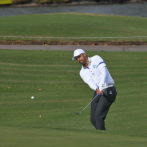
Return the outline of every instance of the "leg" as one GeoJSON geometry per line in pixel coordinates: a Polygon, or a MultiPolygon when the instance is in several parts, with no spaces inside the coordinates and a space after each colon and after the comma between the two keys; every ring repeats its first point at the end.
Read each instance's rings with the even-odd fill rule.
{"type": "Polygon", "coordinates": [[[109,109],[111,105],[111,103],[110,103],[106,100],[104,96],[101,96],[98,103],[95,113],[96,127],[96,129],[101,130],[106,130],[105,126],[105,122],[104,121],[108,112],[109,109]]]}
{"type": "MultiPolygon", "coordinates": [[[[96,129],[96,122],[95,117],[95,113],[98,103],[99,95],[98,98],[95,99],[91,104],[91,113],[90,120],[91,122],[94,126],[96,129]]],[[[95,97],[96,93],[96,91],[93,96],[93,99],[95,97]]]]}
{"type": "Polygon", "coordinates": [[[104,92],[102,96],[101,95],[97,106],[97,107],[95,111],[95,115],[96,125],[96,129],[102,130],[106,130],[105,126],[105,122],[104,121],[111,105],[115,100],[117,93],[116,89],[114,88],[116,87],[109,87],[111,88],[107,88],[104,92]]]}

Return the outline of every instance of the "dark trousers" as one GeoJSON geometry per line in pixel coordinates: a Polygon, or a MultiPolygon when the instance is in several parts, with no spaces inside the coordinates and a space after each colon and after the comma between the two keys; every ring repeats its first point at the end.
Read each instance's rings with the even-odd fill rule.
{"type": "MultiPolygon", "coordinates": [[[[97,97],[91,104],[91,115],[90,120],[91,122],[97,130],[106,130],[105,126],[105,122],[104,121],[111,105],[115,100],[116,98],[117,92],[115,87],[113,86],[114,87],[110,87],[104,90],[103,95],[97,97]]],[[[93,98],[96,94],[96,93],[95,91],[93,98]]]]}

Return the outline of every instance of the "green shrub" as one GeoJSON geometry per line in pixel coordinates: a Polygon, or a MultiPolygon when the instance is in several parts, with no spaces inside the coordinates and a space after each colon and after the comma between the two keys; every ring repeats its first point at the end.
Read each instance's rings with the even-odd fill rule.
{"type": "MultiPolygon", "coordinates": [[[[72,1],[70,0],[34,0],[35,3],[40,4],[46,4],[57,3],[58,4],[63,3],[67,3],[72,1]]],[[[33,1],[31,0],[12,0],[12,4],[23,4],[28,3],[33,1]]]]}
{"type": "Polygon", "coordinates": [[[31,2],[31,0],[12,0],[12,4],[23,4],[31,2]]]}
{"type": "Polygon", "coordinates": [[[48,4],[52,3],[52,0],[38,0],[38,2],[36,3],[43,4],[48,4]]]}
{"type": "Polygon", "coordinates": [[[35,0],[35,3],[40,4],[47,4],[56,3],[58,4],[63,3],[67,3],[71,1],[69,0],[35,0]]]}

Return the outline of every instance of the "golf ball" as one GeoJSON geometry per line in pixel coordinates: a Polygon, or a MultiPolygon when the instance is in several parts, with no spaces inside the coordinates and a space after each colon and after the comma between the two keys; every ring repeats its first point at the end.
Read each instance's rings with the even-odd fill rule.
{"type": "Polygon", "coordinates": [[[34,99],[34,96],[31,96],[31,99],[34,99]]]}

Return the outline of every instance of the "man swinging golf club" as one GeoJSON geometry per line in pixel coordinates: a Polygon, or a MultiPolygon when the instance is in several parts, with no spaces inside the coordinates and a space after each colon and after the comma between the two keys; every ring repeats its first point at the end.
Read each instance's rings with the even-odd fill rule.
{"type": "Polygon", "coordinates": [[[92,57],[87,57],[87,56],[84,50],[80,49],[76,49],[74,52],[74,58],[73,56],[72,60],[77,60],[81,65],[82,63],[82,67],[80,71],[80,75],[84,82],[89,85],[89,87],[95,91],[94,94],[93,99],[95,100],[91,101],[91,113],[90,120],[91,122],[97,130],[106,130],[104,121],[111,105],[115,100],[117,93],[116,89],[114,86],[115,83],[110,74],[103,59],[100,56],[96,55],[92,57]],[[96,99],[95,97],[96,95],[96,99]]]}

